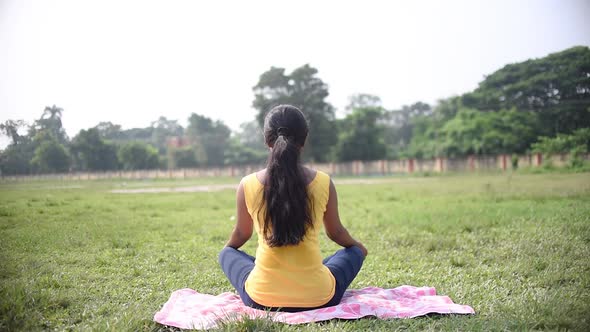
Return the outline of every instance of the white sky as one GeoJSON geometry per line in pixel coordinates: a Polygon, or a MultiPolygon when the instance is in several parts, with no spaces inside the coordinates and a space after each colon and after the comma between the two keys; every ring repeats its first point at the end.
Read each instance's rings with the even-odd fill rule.
{"type": "Polygon", "coordinates": [[[329,101],[340,110],[344,109],[349,95],[361,92],[380,96],[386,108],[392,109],[421,100],[432,104],[438,99],[473,90],[485,76],[507,64],[544,56],[576,45],[590,45],[590,0],[492,1],[254,1],[65,1],[0,0],[0,120],[23,119],[29,123],[40,117],[45,106],[56,104],[64,109],[63,123],[70,137],[103,121],[110,121],[126,128],[145,127],[162,115],[186,125],[191,111],[221,120],[236,130],[240,123],[254,119],[252,88],[261,74],[272,66],[284,67],[289,71],[308,62],[320,71],[318,76],[330,87],[329,101]]]}

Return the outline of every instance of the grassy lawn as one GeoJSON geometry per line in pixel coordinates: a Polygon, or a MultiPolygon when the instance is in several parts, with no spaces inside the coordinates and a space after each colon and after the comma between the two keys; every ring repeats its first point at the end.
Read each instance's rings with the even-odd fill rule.
{"type": "MultiPolygon", "coordinates": [[[[370,253],[352,288],[371,286],[390,288],[404,284],[436,287],[439,294],[448,295],[457,303],[472,305],[477,314],[473,316],[433,316],[411,319],[385,321],[370,319],[292,326],[264,321],[249,321],[225,326],[225,330],[296,330],[325,331],[356,330],[495,330],[566,329],[582,331],[590,328],[590,173],[568,174],[517,174],[499,175],[383,178],[388,182],[380,184],[337,183],[342,219],[353,235],[364,242],[370,253]]],[[[150,187],[189,186],[213,183],[209,180],[153,181],[37,182],[0,184],[0,330],[169,330],[151,321],[153,315],[176,289],[188,287],[204,293],[216,294],[232,290],[217,263],[217,254],[226,240],[233,225],[234,193],[231,189],[213,192],[173,193],[113,194],[112,189],[150,187]]],[[[324,238],[321,245],[324,255],[331,253],[338,247],[324,238]]],[[[253,254],[255,241],[251,240],[245,249],[253,254]]],[[[237,179],[224,178],[219,183],[237,183],[237,179]]]]}

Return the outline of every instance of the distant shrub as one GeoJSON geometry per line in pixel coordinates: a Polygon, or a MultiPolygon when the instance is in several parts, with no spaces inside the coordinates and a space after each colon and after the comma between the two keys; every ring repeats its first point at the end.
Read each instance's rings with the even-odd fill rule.
{"type": "Polygon", "coordinates": [[[580,168],[584,166],[585,162],[585,155],[587,154],[588,150],[586,146],[580,145],[573,148],[570,152],[570,154],[569,167],[574,168],[580,168]]]}
{"type": "Polygon", "coordinates": [[[538,142],[531,144],[532,151],[536,153],[542,153],[544,156],[543,168],[553,168],[549,156],[554,154],[565,153],[570,153],[570,158],[569,167],[576,168],[584,166],[585,162],[584,156],[588,152],[590,144],[590,128],[582,128],[575,131],[571,135],[560,134],[555,137],[540,137],[538,142]]]}
{"type": "Polygon", "coordinates": [[[518,166],[519,160],[518,155],[513,154],[511,157],[511,160],[512,168],[516,170],[517,168],[518,170],[518,166]]]}

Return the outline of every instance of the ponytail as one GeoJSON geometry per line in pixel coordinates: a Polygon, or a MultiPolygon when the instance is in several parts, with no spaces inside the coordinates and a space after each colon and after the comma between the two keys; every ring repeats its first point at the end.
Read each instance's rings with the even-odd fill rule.
{"type": "Polygon", "coordinates": [[[275,247],[295,245],[302,241],[308,228],[313,226],[310,209],[310,203],[307,190],[307,185],[300,162],[300,152],[308,132],[307,124],[303,115],[297,108],[287,105],[282,105],[274,108],[267,116],[265,120],[265,140],[272,149],[267,162],[266,177],[263,195],[263,200],[266,205],[263,227],[264,238],[270,247],[275,247]]]}

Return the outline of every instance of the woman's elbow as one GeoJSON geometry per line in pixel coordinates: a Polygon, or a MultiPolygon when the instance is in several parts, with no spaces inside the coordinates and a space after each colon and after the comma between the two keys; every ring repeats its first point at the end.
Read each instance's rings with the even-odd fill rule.
{"type": "Polygon", "coordinates": [[[330,239],[335,242],[338,242],[343,232],[343,228],[339,228],[335,230],[326,230],[326,234],[328,237],[330,239]]]}

